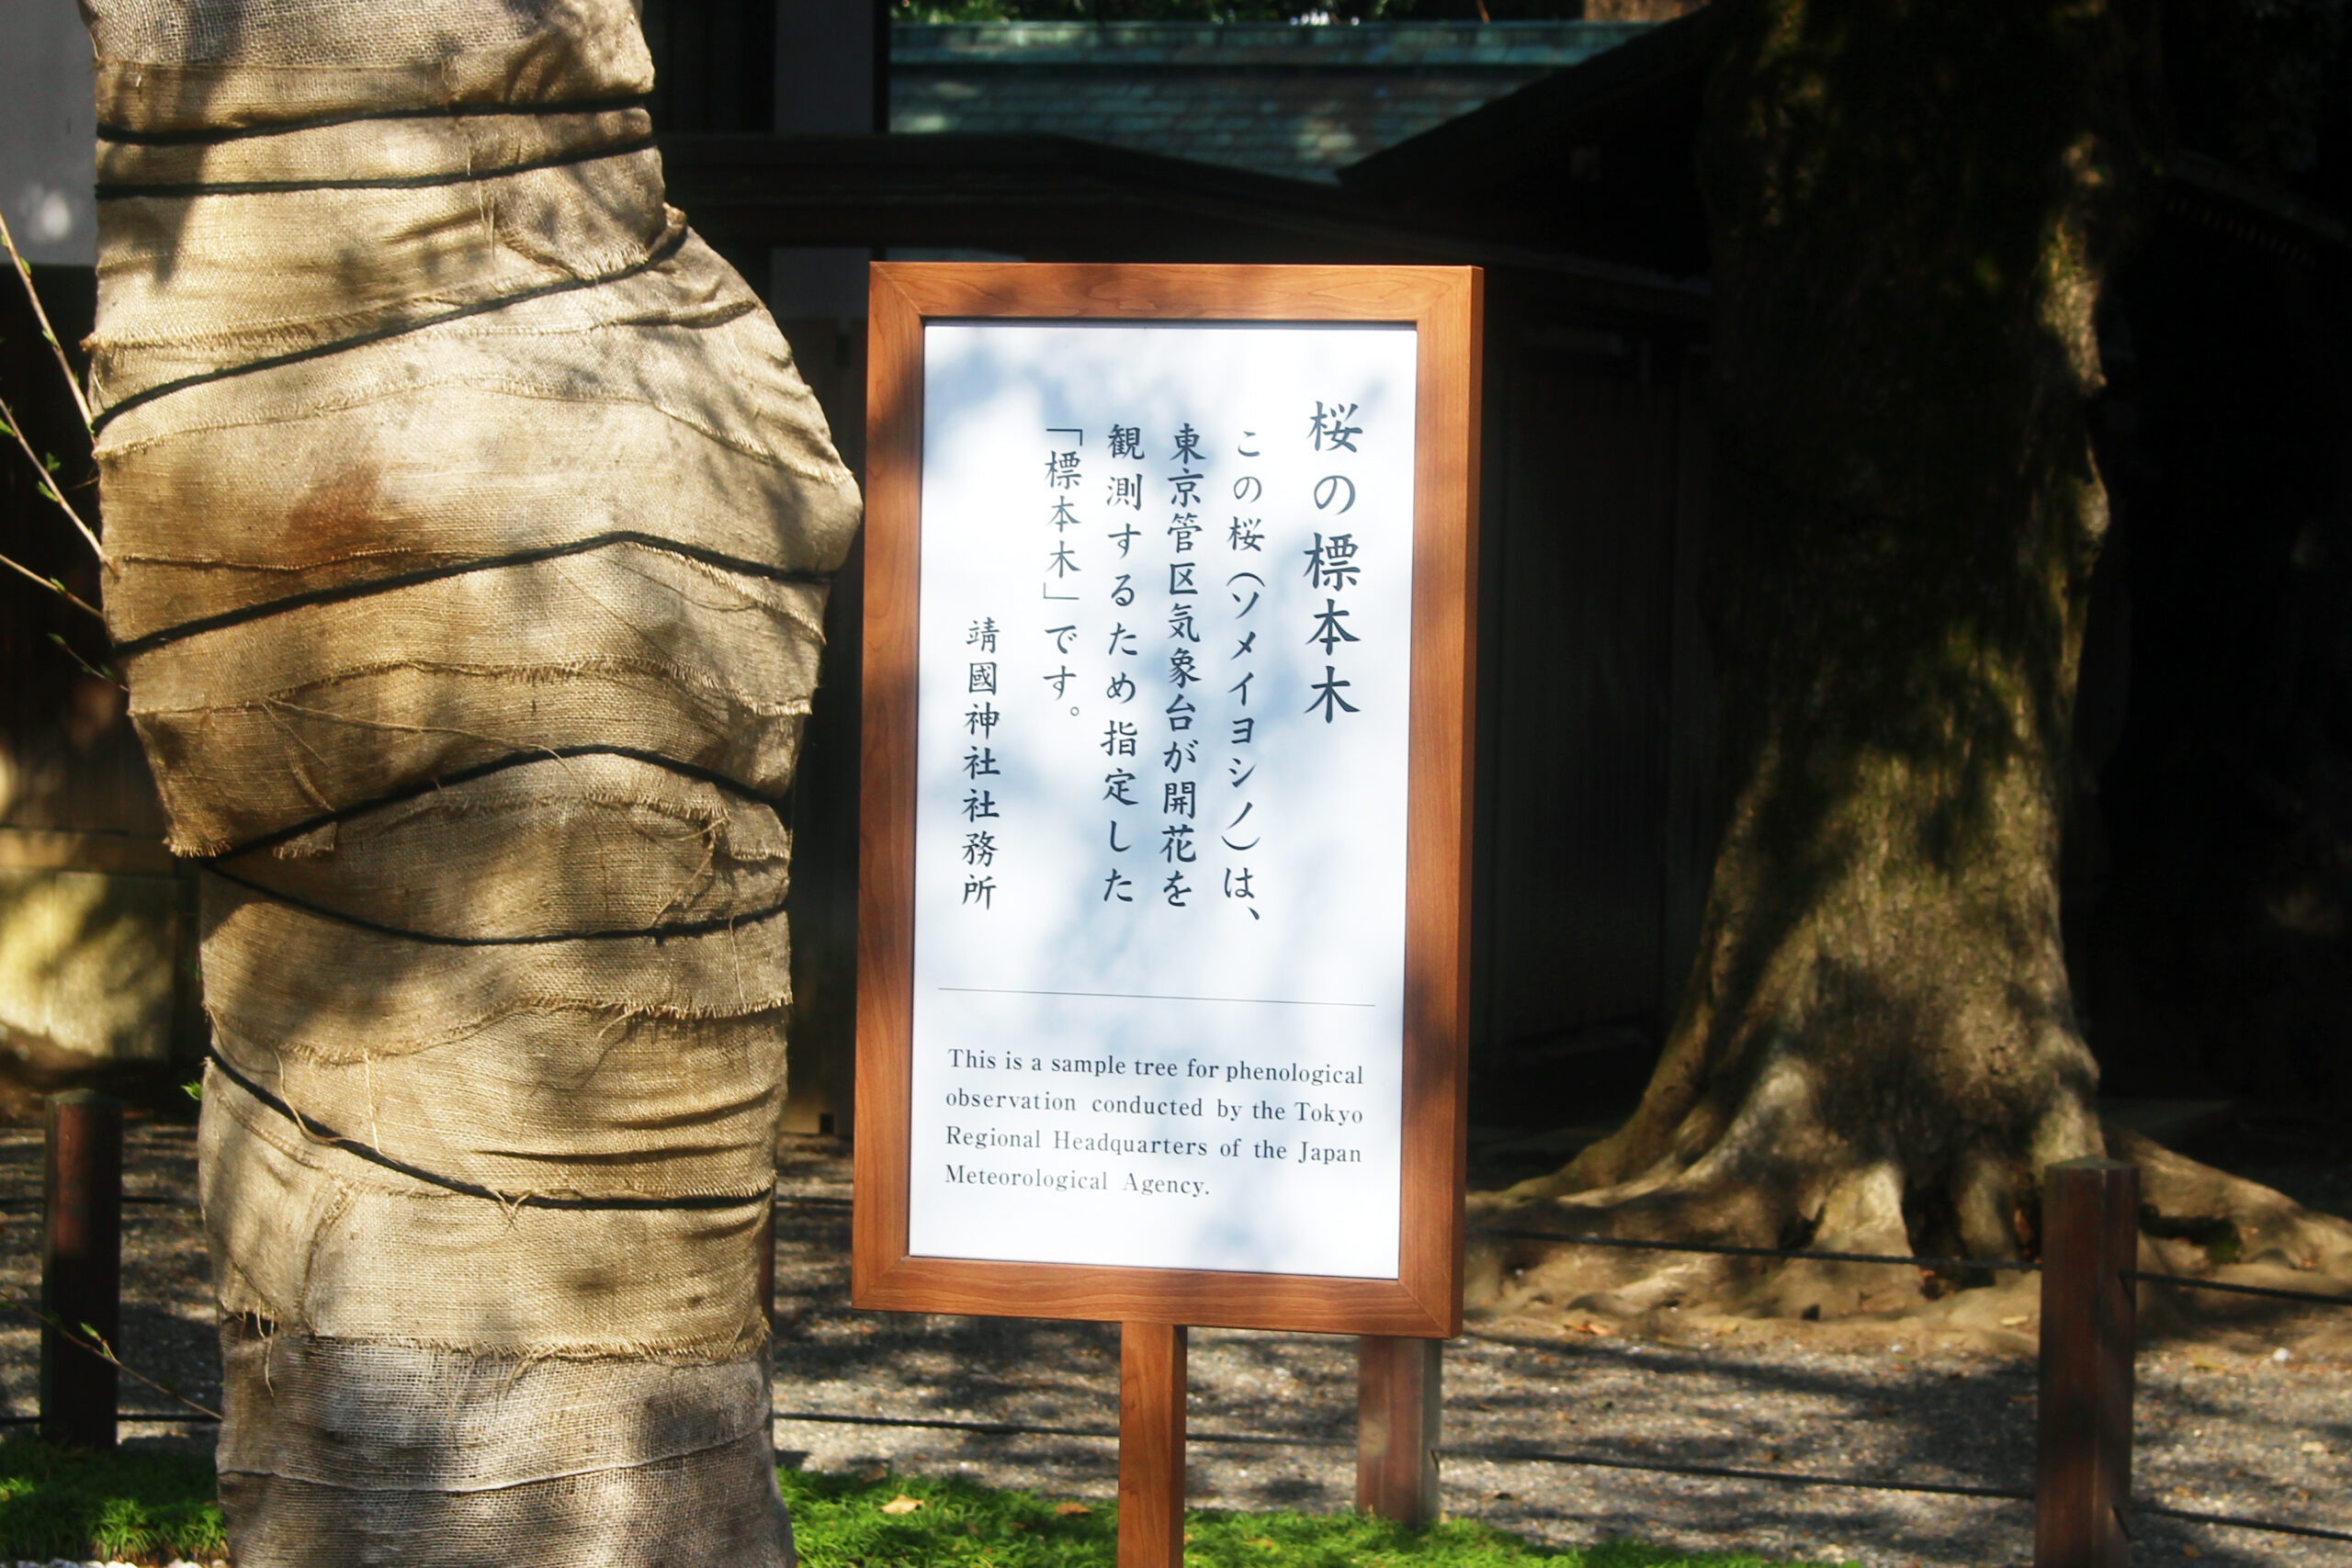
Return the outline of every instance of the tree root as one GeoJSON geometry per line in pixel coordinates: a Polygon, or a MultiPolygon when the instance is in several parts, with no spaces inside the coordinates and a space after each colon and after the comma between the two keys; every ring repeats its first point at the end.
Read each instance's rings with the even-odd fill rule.
{"type": "MultiPolygon", "coordinates": [[[[1670,1313],[1742,1319],[1861,1320],[1929,1326],[1994,1349],[2028,1350],[2038,1316],[2038,1276],[1989,1264],[2038,1259],[2038,1213],[2020,1206],[2013,1246],[1991,1250],[1922,1233],[1923,1204],[1893,1161],[1857,1161],[1826,1170],[1818,1159],[1761,1157],[1720,1147],[1693,1163],[1587,1191],[1561,1191],[1557,1176],[1471,1197],[1465,1304],[1476,1319],[1572,1327],[1592,1318],[1633,1320],[1670,1313]],[[1498,1231],[1912,1257],[1959,1255],[1983,1266],[1958,1269],[1679,1253],[1480,1234],[1498,1231]]],[[[2132,1132],[2106,1128],[2108,1153],[2142,1168],[2143,1271],[2321,1293],[2352,1293],[2352,1222],[2307,1209],[2280,1193],[2182,1156],[2132,1132]]],[[[2308,1318],[2312,1309],[2164,1285],[2142,1286],[2143,1327],[2151,1335],[2198,1337],[2218,1329],[2261,1330],[2308,1318]]],[[[2346,1321],[2324,1336],[2352,1351],[2352,1314],[2333,1313],[2346,1321]]]]}

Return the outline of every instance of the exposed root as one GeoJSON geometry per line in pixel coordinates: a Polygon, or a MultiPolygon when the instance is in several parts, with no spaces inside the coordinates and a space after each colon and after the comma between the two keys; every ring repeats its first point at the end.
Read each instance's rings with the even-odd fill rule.
{"type": "MultiPolygon", "coordinates": [[[[1476,1194],[1471,1202],[1473,1224],[1487,1229],[1723,1245],[1902,1255],[1912,1251],[1905,1230],[1900,1173],[1887,1162],[1872,1162],[1824,1179],[1789,1161],[1745,1161],[1720,1151],[1677,1174],[1651,1176],[1596,1191],[1522,1201],[1511,1194],[1476,1194]]],[[[1745,1316],[1816,1316],[1882,1311],[1920,1297],[1916,1272],[1878,1266],[1683,1253],[1473,1236],[1467,1297],[1472,1309],[1513,1316],[1599,1312],[1622,1318],[1668,1307],[1704,1306],[1745,1316]]]]}
{"type": "MultiPolygon", "coordinates": [[[[1591,1320],[1769,1319],[1911,1325],[1925,1337],[2006,1353],[2029,1353],[2039,1321],[2038,1276],[2018,1269],[1932,1268],[1680,1253],[1477,1235],[1491,1230],[1994,1262],[2039,1260],[2038,1194],[2014,1190],[1992,1160],[1955,1162],[1934,1190],[1923,1193],[1894,1159],[1807,1160],[1798,1139],[1770,1154],[1730,1136],[1693,1163],[1662,1162],[1636,1179],[1589,1190],[1567,1190],[1577,1167],[1498,1192],[1473,1194],[1466,1302],[1476,1318],[1593,1332],[1591,1320]]],[[[2352,1222],[2306,1209],[2282,1194],[2184,1157],[2127,1130],[2105,1130],[2108,1155],[2141,1167],[2143,1200],[2142,1269],[2318,1293],[2352,1293],[2352,1222]]],[[[2352,1349],[2352,1326],[2335,1333],[2308,1308],[2153,1284],[2140,1291],[2146,1335],[2198,1338],[2237,1331],[2314,1337],[2352,1349]]]]}

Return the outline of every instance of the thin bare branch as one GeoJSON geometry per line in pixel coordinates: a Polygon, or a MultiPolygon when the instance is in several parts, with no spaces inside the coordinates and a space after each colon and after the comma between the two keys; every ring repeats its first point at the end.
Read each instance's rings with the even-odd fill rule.
{"type": "Polygon", "coordinates": [[[81,385],[65,355],[32,281],[29,267],[17,248],[4,215],[0,213],[0,245],[5,245],[10,262],[25,290],[44,338],[51,348],[77,409],[85,432],[94,434],[92,412],[81,385]]]}
{"type": "Polygon", "coordinates": [[[71,1325],[54,1314],[42,1312],[6,1295],[0,1295],[0,1305],[58,1330],[71,1346],[115,1365],[118,1370],[175,1402],[216,1422],[222,1419],[220,1413],[187,1397],[172,1385],[151,1377],[123,1362],[105,1338],[89,1325],[71,1325]]]}
{"type": "Polygon", "coordinates": [[[50,631],[47,638],[70,659],[84,673],[110,684],[128,694],[129,688],[109,668],[93,665],[80,655],[62,635],[50,631]]]}
{"type": "Polygon", "coordinates": [[[29,445],[15,414],[4,399],[0,399],[0,421],[36,470],[42,494],[61,509],[103,562],[103,548],[96,535],[64,497],[48,466],[29,445]]]}
{"type": "Polygon", "coordinates": [[[103,624],[103,613],[67,590],[58,579],[44,576],[4,555],[0,555],[0,565],[15,571],[41,587],[60,595],[70,604],[96,618],[103,624]]]}
{"type": "Polygon", "coordinates": [[[217,1422],[223,1420],[220,1413],[182,1394],[175,1386],[144,1374],[122,1360],[104,1337],[88,1324],[78,1325],[81,1335],[86,1336],[86,1342],[75,1339],[74,1329],[59,1324],[68,1341],[112,1364],[120,1371],[181,1404],[217,1422]]]}

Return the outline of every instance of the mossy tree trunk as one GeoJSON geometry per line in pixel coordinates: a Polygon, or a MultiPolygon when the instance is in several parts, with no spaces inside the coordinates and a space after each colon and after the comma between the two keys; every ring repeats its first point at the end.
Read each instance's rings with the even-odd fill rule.
{"type": "MultiPolygon", "coordinates": [[[[2131,0],[1982,6],[1967,0],[1762,0],[1741,7],[1711,85],[1700,145],[1717,290],[1714,383],[1719,510],[1709,607],[1724,690],[1734,800],[1714,871],[1696,971],[1645,1100],[1627,1124],[1558,1173],[1481,1201],[1485,1214],[1559,1229],[2006,1257],[2031,1245],[2039,1168],[2100,1149],[2094,1065],[2074,1021],[2060,941],[2056,863],[2086,585],[2108,517],[2085,420],[2100,378],[2092,318],[2103,278],[2147,191],[2154,61],[2148,13],[2131,0]]],[[[1541,1291],[1548,1251],[1520,1247],[1523,1291],[1541,1291]]]]}

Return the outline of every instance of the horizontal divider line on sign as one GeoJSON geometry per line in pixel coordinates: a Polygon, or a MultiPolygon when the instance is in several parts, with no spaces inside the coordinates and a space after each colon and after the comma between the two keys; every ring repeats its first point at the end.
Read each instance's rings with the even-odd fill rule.
{"type": "Polygon", "coordinates": [[[1644,1250],[1904,1266],[1938,1270],[1999,1269],[2038,1271],[2039,1263],[2009,1259],[1980,1259],[1804,1250],[1721,1244],[1683,1243],[1471,1226],[1473,1235],[1644,1250]]]}
{"type": "Polygon", "coordinates": [[[243,376],[307,362],[537,299],[615,283],[655,269],[682,249],[689,231],[682,223],[669,233],[640,260],[608,273],[559,280],[409,321],[401,321],[321,344],[173,379],[129,394],[96,414],[91,424],[94,438],[122,414],[173,393],[243,376]]]}
{"type": "Polygon", "coordinates": [[[1356,1001],[1201,996],[1158,993],[1117,993],[1079,990],[941,986],[934,988],[943,993],[1032,996],[1102,999],[1134,999],[1223,1004],[1357,1009],[1371,1010],[1378,1004],[1356,1001]]]}
{"type": "Polygon", "coordinates": [[[515,768],[538,762],[607,756],[638,761],[710,784],[746,801],[768,807],[781,820],[790,820],[791,789],[777,796],[766,796],[749,784],[716,771],[639,749],[605,745],[543,746],[417,780],[400,788],[306,819],[205,859],[212,866],[288,842],[326,827],[364,816],[370,812],[515,768]]]}
{"type": "Polygon", "coordinates": [[[150,146],[199,146],[376,121],[511,117],[541,118],[606,113],[648,107],[648,95],[623,96],[526,104],[497,102],[475,104],[463,103],[345,112],[227,127],[151,131],[104,122],[96,127],[97,139],[123,145],[150,146]]]}
{"type": "Polygon", "coordinates": [[[2196,1289],[2333,1306],[2352,1306],[2352,1295],[2332,1294],[2241,1284],[2136,1269],[2124,1271],[2124,1278],[2141,1282],[2169,1284],[2196,1289]]]}
{"type": "Polygon", "coordinates": [[[275,902],[377,934],[438,946],[481,948],[545,945],[576,941],[663,940],[712,934],[779,918],[786,912],[787,901],[780,899],[766,907],[740,914],[651,927],[583,931],[507,937],[463,937],[417,931],[358,917],[261,886],[207,863],[202,871],[275,902]]]}
{"type": "Polygon", "coordinates": [[[291,1123],[311,1141],[323,1143],[387,1169],[461,1195],[484,1199],[509,1208],[540,1208],[569,1211],[653,1212],[667,1211],[712,1211],[764,1204],[773,1201],[772,1189],[746,1195],[712,1194],[666,1198],[628,1196],[605,1198],[538,1193],[506,1193],[475,1183],[441,1176],[396,1158],[294,1111],[286,1102],[240,1072],[214,1048],[207,1048],[207,1059],[247,1095],[291,1123]]]}
{"type": "Polygon", "coordinates": [[[623,156],[650,150],[655,144],[650,134],[603,146],[575,149],[509,164],[477,169],[394,176],[293,180],[218,182],[100,183],[94,187],[97,200],[269,195],[327,190],[397,190],[435,188],[483,181],[623,156]]]}
{"type": "Polygon", "coordinates": [[[636,530],[613,530],[573,541],[303,592],[160,628],[116,646],[117,657],[127,660],[189,637],[308,607],[347,602],[479,572],[531,565],[591,553],[619,544],[634,544],[738,574],[775,581],[820,587],[830,582],[833,573],[780,567],[755,562],[636,530]]]}

